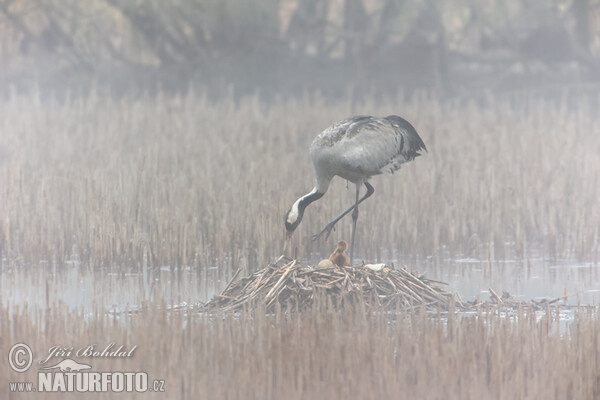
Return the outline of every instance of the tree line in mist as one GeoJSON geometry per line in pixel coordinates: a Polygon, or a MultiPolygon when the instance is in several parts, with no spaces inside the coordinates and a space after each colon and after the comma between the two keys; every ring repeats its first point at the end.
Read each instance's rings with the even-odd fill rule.
{"type": "Polygon", "coordinates": [[[567,86],[588,88],[600,78],[600,0],[540,1],[513,0],[476,2],[467,0],[440,2],[429,0],[158,0],[139,1],[123,0],[0,0],[0,89],[3,93],[39,90],[50,93],[87,91],[92,87],[106,89],[115,94],[140,93],[157,90],[184,92],[190,87],[204,90],[213,96],[253,94],[295,96],[318,91],[328,96],[394,95],[398,93],[431,92],[442,96],[567,86]]]}

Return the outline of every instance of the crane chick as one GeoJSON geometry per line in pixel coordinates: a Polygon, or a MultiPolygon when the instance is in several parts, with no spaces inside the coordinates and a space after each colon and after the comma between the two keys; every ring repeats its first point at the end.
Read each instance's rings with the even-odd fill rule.
{"type": "Polygon", "coordinates": [[[329,260],[335,265],[342,267],[348,266],[350,261],[349,257],[344,253],[348,247],[347,241],[342,240],[337,243],[336,250],[330,255],[329,260]]]}

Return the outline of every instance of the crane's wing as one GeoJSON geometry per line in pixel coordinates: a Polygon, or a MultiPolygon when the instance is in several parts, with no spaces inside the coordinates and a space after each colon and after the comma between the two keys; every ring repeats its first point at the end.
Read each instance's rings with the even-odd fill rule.
{"type": "Polygon", "coordinates": [[[329,157],[334,157],[339,166],[345,170],[366,176],[376,175],[382,173],[392,173],[400,168],[401,164],[412,160],[419,155],[421,150],[426,150],[425,145],[413,126],[409,122],[398,116],[390,116],[383,118],[378,118],[367,116],[357,116],[339,122],[331,126],[315,139],[317,145],[328,147],[329,157]]]}

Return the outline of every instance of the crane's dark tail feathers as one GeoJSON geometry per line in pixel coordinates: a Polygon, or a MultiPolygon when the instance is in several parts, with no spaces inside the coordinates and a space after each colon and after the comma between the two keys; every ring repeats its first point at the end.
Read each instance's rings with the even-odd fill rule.
{"type": "Polygon", "coordinates": [[[427,152],[426,146],[414,127],[407,121],[401,117],[394,115],[389,116],[385,117],[391,124],[404,132],[407,138],[408,145],[407,152],[409,157],[413,158],[421,155],[420,151],[425,150],[423,151],[427,152]]]}

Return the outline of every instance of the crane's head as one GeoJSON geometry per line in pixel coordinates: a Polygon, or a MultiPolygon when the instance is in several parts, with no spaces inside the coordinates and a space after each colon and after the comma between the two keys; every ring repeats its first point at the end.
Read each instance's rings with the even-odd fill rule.
{"type": "Polygon", "coordinates": [[[336,246],[336,250],[341,253],[342,253],[348,249],[348,243],[344,240],[342,240],[338,242],[336,246]]]}
{"type": "Polygon", "coordinates": [[[287,256],[291,254],[291,239],[294,232],[300,223],[302,219],[303,215],[304,207],[300,208],[301,198],[295,202],[290,210],[286,214],[284,222],[286,229],[286,236],[284,241],[283,254],[287,256]]]}
{"type": "Polygon", "coordinates": [[[286,229],[287,237],[290,237],[298,226],[302,220],[304,211],[304,207],[300,208],[301,200],[295,202],[287,213],[285,217],[285,225],[286,229]]]}
{"type": "Polygon", "coordinates": [[[296,200],[290,209],[286,214],[285,219],[285,225],[287,233],[287,238],[290,238],[302,220],[305,208],[310,204],[315,201],[322,197],[325,194],[318,191],[316,187],[313,191],[303,196],[296,200]]]}

